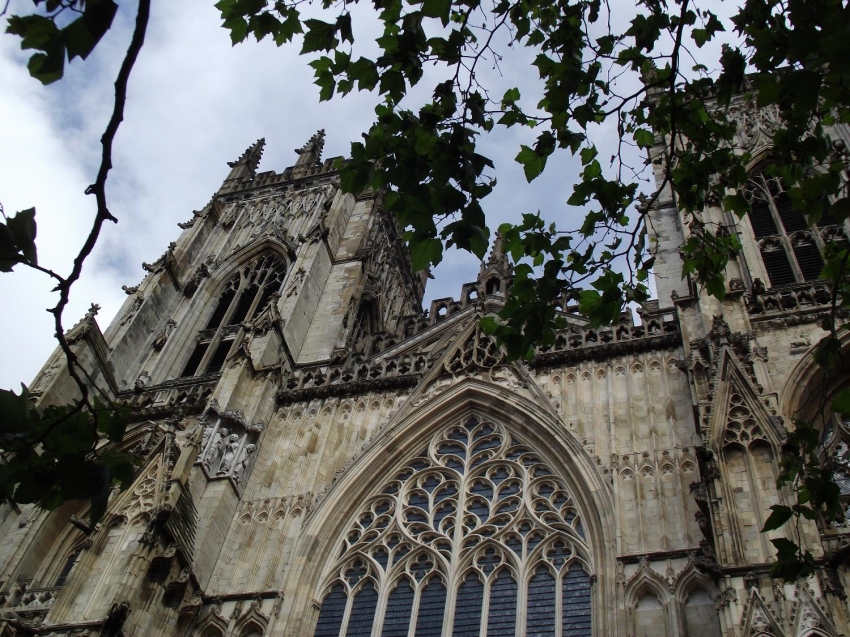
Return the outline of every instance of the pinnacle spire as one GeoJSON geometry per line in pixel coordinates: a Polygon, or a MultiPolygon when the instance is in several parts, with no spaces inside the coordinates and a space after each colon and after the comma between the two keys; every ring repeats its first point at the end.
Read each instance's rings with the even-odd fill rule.
{"type": "Polygon", "coordinates": [[[498,269],[504,273],[512,273],[512,268],[508,256],[505,254],[503,246],[503,238],[497,230],[492,248],[486,263],[482,262],[481,273],[494,269],[498,269]]]}
{"type": "Polygon", "coordinates": [[[484,291],[487,295],[496,294],[504,294],[513,275],[513,269],[508,257],[504,252],[502,236],[497,232],[489,257],[486,262],[482,260],[477,281],[484,286],[484,291]]]}
{"type": "Polygon", "coordinates": [[[320,162],[325,140],[325,133],[324,129],[319,129],[308,141],[304,146],[295,150],[299,157],[295,165],[298,166],[315,164],[320,162]]]}
{"type": "Polygon", "coordinates": [[[261,159],[265,143],[265,139],[261,138],[246,150],[236,161],[228,163],[232,170],[229,179],[234,177],[233,172],[240,167],[246,167],[252,179],[255,175],[261,159]]]}

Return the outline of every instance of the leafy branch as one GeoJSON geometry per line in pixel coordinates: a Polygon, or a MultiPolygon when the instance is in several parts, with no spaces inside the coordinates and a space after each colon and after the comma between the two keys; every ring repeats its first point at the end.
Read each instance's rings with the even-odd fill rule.
{"type": "MultiPolygon", "coordinates": [[[[65,334],[63,315],[74,284],[80,278],[84,264],[97,242],[105,221],[118,222],[108,209],[106,194],[107,179],[112,166],[113,144],[124,115],[129,77],[143,45],[150,14],[150,0],[139,0],[133,35],[115,81],[115,94],[112,113],[101,139],[102,149],[101,161],[95,182],[85,190],[95,196],[97,210],[89,233],[74,261],[70,274],[63,276],[37,263],[35,208],[22,211],[0,223],[0,271],[9,272],[19,264],[46,274],[57,282],[58,303],[49,310],[54,316],[55,336],[66,360],[68,373],[79,389],[79,397],[72,405],[47,407],[40,411],[34,408],[26,386],[18,396],[12,391],[0,390],[3,418],[0,422],[0,495],[12,503],[35,503],[49,510],[73,498],[91,500],[90,515],[93,524],[104,514],[112,482],[117,481],[126,487],[132,479],[134,470],[132,458],[102,445],[103,439],[116,444],[122,440],[127,423],[126,410],[112,401],[107,392],[99,388],[78,358],[65,334]],[[99,393],[91,397],[91,387],[99,393]]],[[[22,36],[22,48],[39,50],[30,58],[30,73],[45,84],[61,78],[66,54],[69,61],[78,56],[85,59],[111,24],[117,7],[111,0],[45,0],[46,15],[10,16],[7,32],[22,36]],[[55,21],[67,10],[80,16],[60,30],[55,21]]]]}

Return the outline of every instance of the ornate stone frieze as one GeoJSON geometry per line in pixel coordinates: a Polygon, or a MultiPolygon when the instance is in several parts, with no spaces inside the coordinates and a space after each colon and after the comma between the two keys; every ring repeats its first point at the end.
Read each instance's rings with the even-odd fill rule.
{"type": "Polygon", "coordinates": [[[242,484],[247,477],[257,449],[259,435],[263,429],[263,424],[246,425],[243,413],[238,410],[227,410],[221,414],[214,424],[205,424],[202,435],[199,454],[196,462],[204,469],[211,478],[229,478],[237,485],[242,484]]]}
{"type": "Polygon", "coordinates": [[[752,292],[747,298],[747,309],[753,320],[763,321],[769,317],[783,316],[787,314],[797,315],[805,313],[817,312],[832,303],[832,290],[830,284],[825,281],[817,281],[791,284],[766,290],[760,280],[756,279],[753,285],[752,292]]]}

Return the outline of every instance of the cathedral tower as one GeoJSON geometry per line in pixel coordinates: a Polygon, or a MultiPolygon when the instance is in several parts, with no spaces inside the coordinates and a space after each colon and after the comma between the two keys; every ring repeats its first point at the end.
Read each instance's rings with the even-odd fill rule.
{"type": "MultiPolygon", "coordinates": [[[[791,497],[775,487],[780,446],[814,376],[804,352],[819,338],[816,319],[825,309],[821,283],[809,280],[815,255],[786,224],[779,191],[761,183],[773,227],[756,215],[740,222],[708,209],[704,214],[743,236],[744,250],[730,265],[728,298],[720,305],[682,276],[677,248],[689,232],[668,196],[651,211],[656,235],[659,300],[644,305],[638,325],[626,313],[615,326],[593,329],[566,297],[558,306],[568,326],[529,362],[512,362],[478,326],[481,318],[501,308],[514,275],[498,238],[477,279],[461,286],[460,298],[437,299],[421,311],[426,273],[413,272],[397,225],[370,191],[359,197],[341,193],[335,159],[322,160],[323,130],[298,149],[295,164],[281,172],[258,172],[265,140],[258,140],[236,161],[212,200],[184,223],[180,237],[152,264],[104,333],[91,312],[67,336],[97,384],[131,408],[132,422],[122,446],[140,460],[133,487],[112,497],[106,516],[94,530],[69,520],[86,518],[86,506],[72,502],[51,513],[4,506],[0,547],[0,635],[257,636],[501,635],[703,637],[837,635],[848,631],[844,573],[825,558],[850,530],[830,522],[803,527],[803,540],[821,562],[818,579],[796,584],[770,580],[771,543],[785,532],[758,533],[771,506],[791,497]],[[789,266],[780,267],[762,238],[780,241],[789,266]]],[[[41,405],[67,401],[75,395],[57,351],[36,378],[32,391],[41,405]]],[[[844,422],[824,425],[842,462],[844,422]]],[[[815,247],[841,231],[835,224],[808,231],[815,247]]]]}

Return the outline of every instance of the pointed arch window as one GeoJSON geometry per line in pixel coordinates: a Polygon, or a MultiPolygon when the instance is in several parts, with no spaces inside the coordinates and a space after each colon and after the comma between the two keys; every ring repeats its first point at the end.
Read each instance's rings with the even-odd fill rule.
{"type": "Polygon", "coordinates": [[[843,417],[836,413],[831,413],[824,418],[822,438],[822,462],[831,469],[832,479],[839,489],[839,495],[844,512],[843,518],[831,521],[826,520],[822,521],[825,532],[844,534],[850,532],[850,443],[850,417],[843,417]]]}
{"type": "Polygon", "coordinates": [[[792,207],[792,200],[779,179],[759,175],[754,175],[744,193],[751,206],[748,216],[770,283],[770,287],[798,282],[817,280],[824,265],[822,253],[825,244],[837,240],[846,240],[846,236],[835,217],[829,214],[830,201],[825,197],[822,202],[822,216],[814,228],[809,229],[804,216],[792,207]]]}
{"type": "Polygon", "coordinates": [[[438,433],[423,451],[398,471],[363,507],[351,524],[326,581],[314,637],[423,636],[494,636],[524,634],[581,637],[591,635],[591,578],[590,551],[579,512],[568,486],[535,453],[500,425],[471,418],[438,433]]]}
{"type": "Polygon", "coordinates": [[[268,253],[259,256],[239,269],[231,278],[216,300],[216,306],[205,328],[199,333],[197,345],[184,368],[182,375],[184,377],[216,372],[221,370],[233,345],[242,323],[250,320],[268,306],[273,294],[280,291],[286,274],[286,264],[274,254],[268,253]]]}

